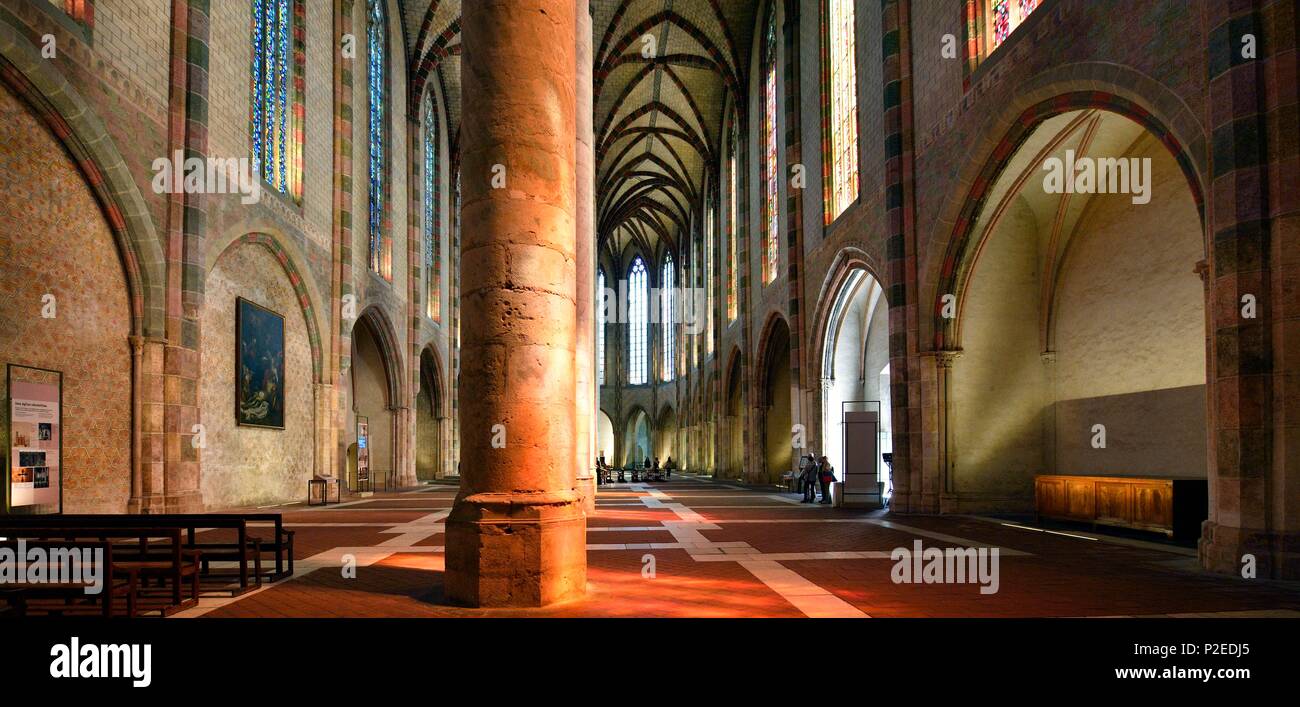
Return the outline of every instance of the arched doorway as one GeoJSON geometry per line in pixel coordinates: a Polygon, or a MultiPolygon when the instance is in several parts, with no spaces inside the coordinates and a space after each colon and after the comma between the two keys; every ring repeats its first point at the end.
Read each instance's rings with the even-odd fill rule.
{"type": "Polygon", "coordinates": [[[607,464],[616,464],[615,435],[613,422],[607,412],[601,408],[598,418],[597,443],[597,457],[605,460],[607,464]]]}
{"type": "Polygon", "coordinates": [[[726,449],[727,453],[725,474],[727,478],[740,479],[743,474],[744,458],[744,414],[742,402],[742,380],[740,359],[738,349],[732,357],[727,377],[726,400],[726,426],[727,432],[726,449]]]}
{"type": "MultiPolygon", "coordinates": [[[[845,468],[843,415],[846,410],[879,413],[879,433],[876,446],[878,455],[892,450],[890,421],[888,304],[881,284],[862,267],[853,267],[842,277],[825,318],[820,345],[821,434],[820,449],[810,450],[815,454],[824,454],[842,478],[845,468]]],[[[882,460],[877,459],[877,468],[889,485],[882,460]]],[[[887,487],[884,491],[887,497],[891,490],[887,487]]]]}
{"type": "Polygon", "coordinates": [[[641,464],[651,454],[650,420],[644,411],[638,408],[630,415],[626,426],[624,447],[625,453],[624,463],[641,464]]]}
{"type": "Polygon", "coordinates": [[[441,374],[433,348],[427,347],[421,352],[420,367],[420,387],[416,402],[416,479],[422,482],[434,480],[442,475],[442,443],[444,419],[442,412],[441,374]]]}
{"type": "Polygon", "coordinates": [[[764,477],[750,480],[762,483],[778,483],[783,473],[793,469],[790,345],[790,336],[788,326],[783,318],[776,316],[769,323],[763,351],[760,382],[762,398],[762,425],[763,433],[762,448],[765,464],[764,477]]]}
{"type": "Polygon", "coordinates": [[[951,471],[946,489],[952,511],[1031,509],[1034,476],[1041,473],[1206,477],[1207,467],[1205,288],[1199,273],[1206,255],[1197,200],[1183,170],[1159,138],[1139,124],[1119,114],[1099,109],[1080,109],[1056,115],[1039,124],[1001,168],[971,229],[972,256],[955,288],[959,307],[948,347],[962,351],[951,366],[948,444],[951,471]]]}
{"type": "Polygon", "coordinates": [[[669,405],[665,405],[661,411],[656,426],[657,432],[656,439],[655,456],[660,459],[661,464],[665,464],[670,457],[677,457],[675,461],[681,462],[677,454],[675,442],[677,438],[677,416],[675,410],[669,405]]]}
{"type": "MultiPolygon", "coordinates": [[[[369,433],[365,451],[368,461],[371,480],[387,479],[391,481],[397,465],[394,406],[398,397],[395,382],[400,376],[392,351],[390,331],[383,316],[373,309],[368,309],[353,327],[351,367],[349,371],[351,399],[351,432],[355,441],[362,422],[369,433]]],[[[347,480],[351,488],[357,488],[357,480],[354,474],[347,480]]]]}

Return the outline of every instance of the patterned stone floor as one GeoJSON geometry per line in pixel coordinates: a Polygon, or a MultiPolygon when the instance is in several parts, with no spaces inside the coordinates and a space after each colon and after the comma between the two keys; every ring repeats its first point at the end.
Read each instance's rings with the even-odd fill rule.
{"type": "MultiPolygon", "coordinates": [[[[296,505],[277,508],[296,535],[296,573],[292,578],[237,597],[211,596],[177,617],[438,617],[471,616],[672,617],[998,617],[1199,615],[1300,617],[1300,585],[1211,575],[1198,570],[1192,550],[1095,535],[1085,531],[1037,528],[972,517],[903,516],[801,504],[796,495],[736,487],[690,476],[669,482],[604,486],[588,524],[589,592],[583,600],[539,610],[466,610],[442,604],[444,525],[455,494],[455,487],[439,486],[376,495],[324,508],[296,505]],[[923,549],[998,548],[996,593],[988,574],[982,583],[972,572],[967,582],[896,583],[895,548],[915,549],[917,541],[923,549]],[[356,560],[355,578],[346,578],[341,568],[346,555],[356,560]]],[[[956,563],[942,568],[944,577],[955,580],[956,563]]]]}

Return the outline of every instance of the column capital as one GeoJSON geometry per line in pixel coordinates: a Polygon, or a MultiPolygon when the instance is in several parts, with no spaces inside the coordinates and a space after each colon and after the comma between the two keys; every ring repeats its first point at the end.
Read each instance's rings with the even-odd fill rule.
{"type": "Polygon", "coordinates": [[[925,352],[921,355],[929,356],[934,358],[936,367],[942,369],[951,369],[955,361],[964,354],[964,350],[960,349],[945,349],[925,352]]]}

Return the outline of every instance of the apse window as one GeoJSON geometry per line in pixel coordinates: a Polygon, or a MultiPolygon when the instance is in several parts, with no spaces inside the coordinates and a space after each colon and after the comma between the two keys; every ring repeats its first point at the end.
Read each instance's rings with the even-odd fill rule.
{"type": "Polygon", "coordinates": [[[674,376],[673,362],[674,358],[675,328],[674,309],[676,305],[675,296],[675,269],[673,260],[670,253],[662,264],[660,293],[661,305],[660,321],[662,326],[663,341],[662,345],[663,349],[662,381],[671,381],[674,376]]]}
{"type": "Polygon", "coordinates": [[[305,54],[301,28],[302,9],[301,0],[253,0],[251,11],[251,120],[250,125],[252,156],[264,183],[297,202],[301,199],[302,141],[301,107],[303,103],[303,63],[305,54]]]}
{"type": "Polygon", "coordinates": [[[629,355],[628,382],[632,385],[642,385],[648,383],[648,355],[647,338],[649,321],[649,295],[647,269],[644,260],[638,256],[630,269],[629,278],[628,328],[629,332],[628,349],[629,355]]]}

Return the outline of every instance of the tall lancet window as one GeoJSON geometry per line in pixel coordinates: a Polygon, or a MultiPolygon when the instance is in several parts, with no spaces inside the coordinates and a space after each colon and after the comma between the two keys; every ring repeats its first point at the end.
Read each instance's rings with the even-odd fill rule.
{"type": "Polygon", "coordinates": [[[661,312],[659,317],[662,334],[662,355],[661,378],[664,382],[673,380],[675,363],[674,359],[676,331],[674,309],[676,305],[675,278],[675,267],[671,254],[667,254],[661,267],[660,288],[660,302],[661,312]]]}
{"type": "Polygon", "coordinates": [[[824,201],[825,223],[832,223],[858,196],[858,139],[855,52],[854,0],[826,0],[824,7],[823,61],[825,86],[823,93],[823,132],[828,142],[824,157],[824,201]]]}
{"type": "Polygon", "coordinates": [[[716,219],[715,213],[716,205],[711,195],[706,203],[705,224],[704,263],[705,311],[705,357],[712,355],[714,348],[713,340],[714,334],[714,258],[716,219]]]}
{"type": "Polygon", "coordinates": [[[301,125],[295,114],[302,103],[303,78],[302,61],[304,53],[301,34],[298,30],[302,13],[301,0],[252,0],[251,17],[251,35],[252,57],[251,67],[250,124],[251,152],[262,180],[273,189],[298,200],[301,195],[301,125]]]}
{"type": "Polygon", "coordinates": [[[367,91],[369,100],[368,121],[369,235],[369,263],[371,270],[391,281],[392,249],[391,239],[383,231],[386,214],[387,152],[386,103],[388,99],[386,58],[387,48],[386,14],[383,0],[367,0],[367,91]]]}
{"type": "Polygon", "coordinates": [[[431,319],[439,320],[441,312],[441,240],[440,175],[438,118],[431,92],[425,108],[423,168],[424,172],[423,207],[424,233],[424,259],[426,294],[426,313],[431,319]]]}
{"type": "Polygon", "coordinates": [[[764,87],[763,128],[764,182],[764,254],[762,262],[763,281],[765,285],[776,278],[778,263],[779,223],[779,199],[777,89],[777,55],[775,5],[771,5],[765,33],[763,61],[764,87]]]}
{"type": "Polygon", "coordinates": [[[599,385],[605,385],[605,340],[606,318],[606,302],[605,298],[606,282],[605,273],[602,267],[598,272],[596,301],[597,305],[596,349],[597,369],[597,379],[599,385]]]}
{"type": "Polygon", "coordinates": [[[737,289],[738,285],[738,236],[739,232],[738,221],[738,209],[737,144],[737,128],[733,117],[729,140],[727,201],[728,205],[728,227],[727,298],[727,318],[729,322],[735,320],[738,315],[737,289]]]}
{"type": "Polygon", "coordinates": [[[628,298],[628,382],[632,385],[639,385],[648,383],[648,351],[647,342],[649,323],[649,298],[647,270],[644,260],[637,255],[629,272],[628,298]]]}

